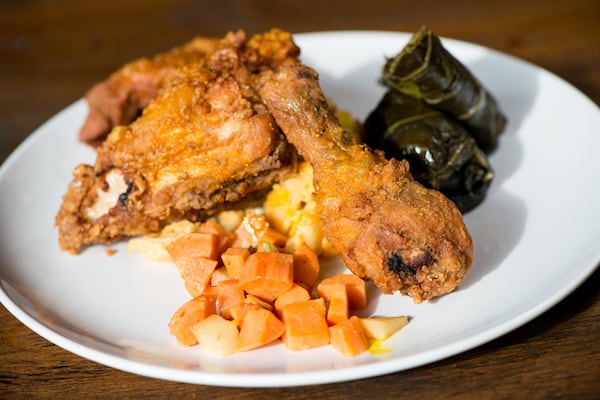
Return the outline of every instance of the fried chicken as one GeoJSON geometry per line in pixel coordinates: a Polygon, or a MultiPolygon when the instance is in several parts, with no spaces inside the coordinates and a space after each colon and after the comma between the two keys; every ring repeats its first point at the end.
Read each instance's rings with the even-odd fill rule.
{"type": "Polygon", "coordinates": [[[170,79],[179,72],[181,67],[190,63],[204,62],[206,55],[214,51],[221,41],[220,39],[200,37],[170,51],[150,58],[144,57],[127,64],[112,74],[105,80],[94,85],[86,94],[89,112],[79,132],[79,140],[94,146],[99,145],[106,137],[114,126],[130,124],[142,111],[157,95],[159,89],[170,79]]]}
{"type": "MultiPolygon", "coordinates": [[[[141,116],[127,126],[116,125],[98,149],[95,165],[81,165],[76,168],[55,220],[59,233],[59,243],[62,249],[75,253],[85,244],[110,243],[126,235],[135,235],[157,231],[170,222],[181,219],[200,220],[232,204],[260,195],[296,167],[296,151],[287,141],[256,93],[257,80],[260,73],[278,66],[298,62],[299,50],[288,33],[274,30],[248,39],[243,31],[231,33],[214,46],[214,51],[207,50],[203,58],[187,62],[167,74],[171,77],[162,83],[154,99],[145,107],[141,116]]],[[[165,78],[162,71],[154,82],[165,78]]]]}
{"type": "Polygon", "coordinates": [[[314,171],[315,196],[326,237],[349,269],[357,275],[374,281],[384,293],[399,291],[418,303],[451,292],[462,281],[471,266],[473,250],[473,244],[459,211],[454,204],[439,192],[425,188],[411,178],[407,161],[386,160],[382,153],[372,151],[364,145],[358,144],[340,125],[330,110],[319,85],[317,73],[308,67],[296,64],[262,76],[259,92],[263,101],[287,137],[303,158],[312,164],[314,171]]]}
{"type": "Polygon", "coordinates": [[[157,95],[159,90],[169,81],[177,77],[186,65],[194,64],[203,65],[210,55],[222,50],[226,52],[228,47],[245,45],[254,50],[254,54],[246,53],[247,57],[255,57],[255,60],[247,60],[258,64],[262,62],[276,63],[298,52],[296,45],[285,37],[289,33],[274,29],[264,35],[255,35],[246,44],[246,36],[231,32],[225,39],[217,38],[198,37],[181,46],[150,58],[144,57],[126,64],[113,73],[105,80],[93,86],[86,94],[86,100],[89,108],[89,112],[79,132],[79,140],[98,147],[115,126],[129,124],[137,118],[141,112],[157,95]]]}

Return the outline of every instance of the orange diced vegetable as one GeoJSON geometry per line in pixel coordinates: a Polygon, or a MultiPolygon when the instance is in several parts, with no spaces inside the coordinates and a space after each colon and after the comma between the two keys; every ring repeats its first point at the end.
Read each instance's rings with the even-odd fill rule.
{"type": "Polygon", "coordinates": [[[330,295],[327,291],[331,283],[340,282],[345,285],[348,297],[348,304],[350,309],[362,309],[366,308],[367,299],[366,292],[366,283],[359,277],[352,274],[338,274],[331,277],[323,279],[317,286],[317,291],[319,296],[324,298],[327,303],[330,299],[330,295]]]}
{"type": "Polygon", "coordinates": [[[175,264],[178,269],[188,291],[193,295],[202,294],[209,284],[213,272],[217,266],[217,261],[208,259],[200,256],[189,256],[177,260],[175,264]]]}
{"type": "Polygon", "coordinates": [[[331,337],[331,344],[341,355],[348,357],[353,357],[367,350],[369,345],[368,341],[360,321],[358,317],[352,316],[347,320],[329,328],[331,337]]]}
{"type": "Polygon", "coordinates": [[[318,257],[314,251],[304,242],[299,245],[297,249],[294,253],[294,280],[299,283],[303,284],[308,290],[310,292],[313,288],[319,274],[320,268],[318,257]]]}
{"type": "Polygon", "coordinates": [[[300,285],[295,282],[292,287],[288,290],[279,296],[277,298],[274,303],[276,314],[280,317],[282,317],[283,309],[287,304],[310,300],[311,296],[307,289],[300,285]]]}
{"type": "MultiPolygon", "coordinates": [[[[187,291],[192,297],[196,297],[202,294],[204,294],[202,293],[206,291],[206,289],[199,291],[201,290],[198,290],[194,287],[184,281],[184,286],[187,291]]],[[[206,294],[208,293],[204,293],[206,294]]]]}
{"type": "Polygon", "coordinates": [[[250,255],[246,261],[240,279],[240,285],[246,292],[269,302],[272,302],[279,296],[292,287],[293,283],[293,255],[285,253],[273,252],[257,252],[250,255]]]}
{"type": "Polygon", "coordinates": [[[303,350],[326,345],[330,343],[330,335],[325,316],[325,306],[323,298],[288,304],[283,309],[283,321],[285,325],[285,330],[282,337],[286,348],[293,351],[303,350]]]}
{"type": "Polygon", "coordinates": [[[222,235],[226,236],[231,234],[226,229],[213,219],[209,219],[204,222],[200,226],[198,231],[204,233],[208,233],[218,235],[222,235]]]}
{"type": "Polygon", "coordinates": [[[284,332],[285,326],[273,313],[261,307],[249,307],[244,314],[239,336],[237,337],[236,351],[246,351],[260,347],[279,339],[284,332]]]}
{"type": "Polygon", "coordinates": [[[248,248],[236,247],[229,247],[221,256],[224,265],[229,275],[233,279],[239,279],[241,276],[241,272],[245,263],[247,259],[250,254],[248,248]]]}
{"type": "Polygon", "coordinates": [[[172,335],[174,335],[180,345],[185,346],[191,346],[197,343],[197,338],[190,329],[194,325],[208,316],[216,313],[216,298],[213,296],[200,295],[184,303],[173,315],[169,323],[169,328],[172,335]]]}
{"type": "Polygon", "coordinates": [[[213,314],[200,321],[191,327],[190,330],[196,338],[199,345],[208,351],[216,355],[223,356],[229,355],[235,352],[239,331],[235,322],[226,319],[218,315],[213,314]]]}
{"type": "Polygon", "coordinates": [[[228,311],[229,315],[231,316],[227,319],[229,319],[235,322],[238,326],[242,326],[241,325],[243,318],[244,313],[248,306],[248,304],[244,302],[244,303],[239,304],[231,307],[228,311]]]}
{"type": "Polygon", "coordinates": [[[221,281],[217,287],[217,297],[218,307],[220,315],[227,319],[234,319],[232,313],[232,309],[243,306],[245,299],[245,295],[237,280],[229,280],[225,281],[221,281]]]}
{"type": "MultiPolygon", "coordinates": [[[[197,297],[195,296],[202,294],[202,295],[215,296],[216,298],[217,294],[217,286],[213,286],[210,285],[206,286],[202,292],[202,293],[195,295],[192,294],[193,297],[197,297]]],[[[195,292],[197,292],[195,290],[191,290],[190,293],[195,292]]],[[[188,290],[190,289],[188,286],[188,290]]]]}
{"type": "Polygon", "coordinates": [[[201,224],[198,232],[212,234],[218,236],[218,241],[219,245],[218,254],[222,253],[230,246],[234,239],[234,235],[214,220],[210,219],[201,224]]]}
{"type": "Polygon", "coordinates": [[[242,248],[256,247],[260,238],[269,225],[265,218],[261,216],[252,213],[248,213],[234,232],[234,239],[232,247],[244,247],[242,248]]]}
{"type": "Polygon", "coordinates": [[[252,247],[256,248],[261,241],[267,241],[272,243],[278,247],[284,247],[287,240],[286,236],[271,228],[265,216],[252,213],[248,213],[234,233],[235,238],[232,244],[232,247],[242,247],[247,248],[252,247]]]}
{"type": "Polygon", "coordinates": [[[354,274],[340,274],[325,278],[319,282],[320,265],[318,256],[307,243],[300,243],[292,253],[283,249],[287,238],[271,227],[264,216],[248,212],[233,234],[213,219],[202,224],[198,232],[183,234],[165,247],[179,271],[186,288],[194,297],[179,308],[169,322],[170,332],[183,347],[198,343],[212,353],[223,356],[239,351],[248,351],[268,344],[281,338],[286,348],[292,351],[304,350],[331,344],[340,354],[349,357],[358,355],[368,349],[370,339],[385,340],[408,322],[408,317],[381,317],[359,318],[350,314],[351,310],[366,308],[367,297],[365,281],[354,274]]]}
{"type": "Polygon", "coordinates": [[[215,260],[217,260],[219,247],[219,236],[214,234],[197,232],[193,232],[183,235],[167,245],[167,250],[172,260],[176,263],[178,260],[192,256],[197,256],[215,260]]]}
{"type": "Polygon", "coordinates": [[[341,282],[333,281],[329,283],[322,283],[319,287],[327,293],[330,299],[327,303],[327,321],[331,326],[342,322],[348,319],[349,307],[346,285],[341,282]],[[324,288],[325,284],[328,288],[324,288]]]}

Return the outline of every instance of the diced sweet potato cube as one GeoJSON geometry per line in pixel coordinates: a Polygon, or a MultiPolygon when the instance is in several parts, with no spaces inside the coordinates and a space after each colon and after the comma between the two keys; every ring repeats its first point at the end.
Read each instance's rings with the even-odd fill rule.
{"type": "Polygon", "coordinates": [[[279,296],[292,287],[293,283],[293,255],[285,253],[271,252],[257,252],[250,255],[246,261],[240,279],[240,285],[246,292],[269,302],[272,302],[279,296]]]}
{"type": "Polygon", "coordinates": [[[212,234],[218,236],[218,253],[217,257],[225,251],[230,246],[234,239],[234,235],[214,220],[210,219],[201,224],[198,232],[212,234]]]}
{"type": "MultiPolygon", "coordinates": [[[[191,295],[194,297],[201,294],[204,295],[215,296],[216,298],[217,294],[217,286],[207,285],[209,286],[206,286],[202,292],[202,293],[195,295],[191,295]]],[[[186,287],[190,292],[191,293],[196,291],[187,286],[186,287]]]]}
{"type": "Polygon", "coordinates": [[[242,323],[244,312],[244,311],[248,305],[247,303],[242,303],[232,306],[229,310],[230,320],[234,321],[238,327],[240,327],[242,323]]]}
{"type": "Polygon", "coordinates": [[[301,243],[294,253],[294,278],[295,282],[301,283],[311,292],[315,284],[320,270],[320,266],[317,254],[305,243],[301,243]]]}
{"type": "Polygon", "coordinates": [[[326,292],[328,293],[329,299],[326,304],[327,308],[327,321],[331,326],[342,322],[348,319],[349,311],[348,298],[346,286],[343,282],[334,282],[322,284],[324,285],[328,285],[326,292]]]}
{"type": "Polygon", "coordinates": [[[263,346],[280,338],[284,331],[285,326],[272,312],[260,307],[249,307],[244,314],[242,323],[236,346],[236,351],[248,351],[263,346]]]}
{"type": "Polygon", "coordinates": [[[172,317],[169,323],[169,329],[172,335],[174,335],[180,345],[185,346],[191,346],[197,343],[197,338],[190,329],[194,325],[208,316],[216,313],[216,297],[204,295],[200,295],[188,301],[179,307],[172,317]]]}
{"type": "Polygon", "coordinates": [[[176,263],[178,260],[192,256],[207,258],[213,260],[217,260],[220,243],[219,242],[219,236],[214,234],[197,232],[192,232],[183,235],[167,245],[167,250],[172,260],[176,263]]]}
{"type": "Polygon", "coordinates": [[[224,265],[229,275],[233,279],[240,279],[242,270],[246,261],[250,254],[249,250],[247,248],[235,247],[229,247],[221,256],[224,265]]]}
{"type": "Polygon", "coordinates": [[[200,232],[204,233],[208,233],[218,235],[231,235],[231,233],[217,222],[213,219],[208,219],[201,224],[198,230],[200,232]]]}
{"type": "Polygon", "coordinates": [[[201,256],[188,256],[177,260],[175,264],[178,269],[188,291],[193,295],[197,295],[202,294],[209,285],[213,273],[217,266],[217,261],[205,258],[201,256]]]}
{"type": "Polygon", "coordinates": [[[234,239],[232,247],[240,247],[244,248],[255,247],[257,246],[259,237],[262,236],[262,232],[268,227],[268,222],[261,216],[249,213],[243,219],[237,228],[234,233],[234,239]]]}
{"type": "Polygon", "coordinates": [[[184,286],[187,291],[192,297],[196,297],[201,295],[202,294],[213,294],[211,293],[203,293],[207,291],[208,287],[205,289],[201,290],[197,290],[196,287],[190,285],[184,281],[184,286]]]}
{"type": "Polygon", "coordinates": [[[245,295],[237,280],[230,280],[226,281],[221,281],[217,287],[217,298],[219,313],[222,316],[227,319],[234,319],[232,313],[232,309],[243,305],[245,300],[245,295]]]}
{"type": "Polygon", "coordinates": [[[367,338],[358,317],[352,316],[347,320],[329,328],[331,337],[331,344],[341,355],[348,357],[353,357],[367,350],[369,345],[367,338]]]}
{"type": "Polygon", "coordinates": [[[329,344],[330,338],[329,330],[325,315],[326,311],[323,298],[288,304],[283,309],[283,321],[285,325],[285,330],[282,337],[286,348],[293,351],[303,350],[323,346],[329,344]]]}
{"type": "Polygon", "coordinates": [[[345,285],[348,297],[348,304],[350,309],[362,309],[366,308],[367,301],[366,290],[366,283],[359,277],[352,274],[338,274],[331,277],[323,279],[317,286],[317,290],[319,297],[323,297],[327,303],[330,299],[330,294],[328,293],[328,289],[331,283],[340,282],[345,285]]]}
{"type": "Polygon", "coordinates": [[[252,213],[248,213],[244,218],[239,226],[234,233],[235,238],[232,244],[232,247],[242,247],[246,248],[251,247],[256,247],[262,241],[268,241],[279,247],[284,247],[287,240],[286,236],[271,228],[265,216],[252,213]]]}
{"type": "Polygon", "coordinates": [[[294,285],[288,290],[276,298],[274,305],[277,316],[282,317],[283,309],[287,304],[304,301],[310,300],[311,296],[307,289],[300,285],[294,282],[294,285]]]}

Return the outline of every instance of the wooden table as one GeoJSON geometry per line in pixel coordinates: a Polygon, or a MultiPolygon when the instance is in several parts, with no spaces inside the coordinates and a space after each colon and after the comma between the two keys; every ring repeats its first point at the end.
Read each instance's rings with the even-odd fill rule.
{"type": "MultiPolygon", "coordinates": [[[[277,26],[293,32],[352,29],[394,30],[413,32],[425,23],[439,35],[474,42],[523,58],[549,70],[573,84],[594,101],[600,104],[600,6],[596,0],[536,1],[507,0],[501,1],[436,1],[428,2],[369,0],[283,2],[221,0],[213,2],[128,0],[119,2],[52,0],[0,1],[0,163],[38,126],[61,109],[81,97],[88,88],[125,62],[143,55],[151,55],[182,43],[196,35],[222,35],[228,30],[243,28],[252,34],[277,26]]],[[[457,398],[562,398],[567,399],[600,398],[600,271],[596,271],[581,287],[553,308],[524,326],[489,343],[451,358],[411,370],[359,381],[306,387],[263,389],[225,388],[176,383],[143,377],[99,365],[63,350],[35,334],[0,306],[0,398],[172,398],[249,399],[286,398],[303,399],[324,398],[362,399],[457,398]]]]}

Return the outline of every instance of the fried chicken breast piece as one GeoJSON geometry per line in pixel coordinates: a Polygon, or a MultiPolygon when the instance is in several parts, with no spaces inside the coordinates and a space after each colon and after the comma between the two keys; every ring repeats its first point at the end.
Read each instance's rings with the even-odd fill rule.
{"type": "Polygon", "coordinates": [[[451,292],[463,280],[472,263],[473,244],[461,214],[454,204],[439,192],[427,189],[412,179],[407,161],[386,160],[381,152],[373,152],[364,145],[358,144],[340,125],[330,110],[319,85],[317,73],[309,67],[297,64],[263,75],[259,91],[263,101],[291,143],[295,146],[302,157],[313,165],[315,196],[326,237],[349,269],[358,276],[372,280],[385,294],[398,291],[411,297],[417,303],[451,292]]]}
{"type": "Polygon", "coordinates": [[[116,126],[98,149],[94,166],[81,165],[76,168],[55,220],[59,233],[59,244],[63,250],[75,253],[83,246],[96,243],[110,243],[126,235],[135,235],[157,231],[168,223],[182,219],[201,220],[235,203],[257,197],[296,168],[296,150],[288,143],[256,92],[257,79],[260,72],[281,65],[298,62],[299,49],[294,45],[290,34],[275,30],[247,39],[242,31],[228,34],[204,60],[183,65],[162,88],[137,119],[127,126],[116,126]]]}
{"type": "Polygon", "coordinates": [[[94,85],[86,94],[85,98],[89,108],[89,112],[79,132],[79,139],[93,146],[100,145],[115,125],[126,125],[133,121],[157,94],[159,89],[175,74],[179,72],[180,67],[190,63],[196,63],[204,61],[207,54],[213,52],[221,42],[221,38],[210,38],[198,37],[183,45],[151,58],[145,57],[128,63],[113,73],[105,80],[94,85]]]}
{"type": "Polygon", "coordinates": [[[233,46],[246,46],[256,53],[247,52],[248,60],[259,67],[261,63],[273,64],[282,61],[298,50],[296,46],[289,38],[289,32],[274,29],[264,34],[252,36],[247,42],[244,32],[230,32],[225,38],[197,37],[182,45],[152,57],[143,57],[128,63],[114,72],[105,80],[94,85],[86,94],[85,98],[89,108],[89,112],[79,132],[79,140],[95,147],[99,146],[114,127],[129,124],[137,118],[141,112],[157,95],[161,87],[181,73],[181,68],[187,65],[205,63],[210,55],[233,46]]]}

